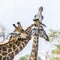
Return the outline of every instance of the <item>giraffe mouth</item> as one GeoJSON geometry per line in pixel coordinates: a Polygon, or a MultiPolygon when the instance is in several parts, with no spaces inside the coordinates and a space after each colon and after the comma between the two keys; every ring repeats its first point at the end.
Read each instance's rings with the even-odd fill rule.
{"type": "Polygon", "coordinates": [[[46,41],[49,41],[49,38],[47,34],[45,37],[44,37],[46,41]]]}

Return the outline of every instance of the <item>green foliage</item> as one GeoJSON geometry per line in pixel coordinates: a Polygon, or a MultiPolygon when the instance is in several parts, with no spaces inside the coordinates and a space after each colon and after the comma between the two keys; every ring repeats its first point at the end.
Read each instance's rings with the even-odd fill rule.
{"type": "Polygon", "coordinates": [[[54,60],[60,60],[60,58],[55,57],[55,58],[52,59],[54,60]]]}
{"type": "Polygon", "coordinates": [[[53,50],[52,49],[52,54],[60,54],[60,44],[55,46],[57,47],[57,48],[53,50]]]}
{"type": "Polygon", "coordinates": [[[49,60],[60,60],[60,56],[59,58],[57,57],[50,57],[49,60]]]}
{"type": "Polygon", "coordinates": [[[49,34],[49,38],[51,42],[56,43],[57,42],[59,44],[53,44],[57,47],[51,51],[52,57],[50,54],[49,58],[50,56],[49,60],[60,60],[60,30],[53,30],[51,29],[49,34]]]}
{"type": "Polygon", "coordinates": [[[22,57],[18,60],[28,60],[24,57],[22,57]]]}
{"type": "Polygon", "coordinates": [[[41,59],[38,55],[38,59],[36,60],[41,60],[41,59]]]}
{"type": "Polygon", "coordinates": [[[60,45],[56,45],[57,49],[60,49],[60,45]]]}
{"type": "Polygon", "coordinates": [[[60,50],[52,50],[52,54],[60,54],[60,50]]]}

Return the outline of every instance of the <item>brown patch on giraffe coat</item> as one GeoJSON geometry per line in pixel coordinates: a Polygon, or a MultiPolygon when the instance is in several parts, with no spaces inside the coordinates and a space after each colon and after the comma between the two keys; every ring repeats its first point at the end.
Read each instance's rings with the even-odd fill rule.
{"type": "Polygon", "coordinates": [[[4,45],[2,48],[2,51],[7,51],[7,49],[4,45]]]}
{"type": "Polygon", "coordinates": [[[19,51],[18,47],[15,51],[15,56],[19,51]]]}
{"type": "Polygon", "coordinates": [[[12,52],[7,55],[9,56],[11,56],[9,57],[13,59],[14,57],[14,53],[12,52]]]}
{"type": "Polygon", "coordinates": [[[33,53],[31,56],[34,57],[33,53]]]}
{"type": "Polygon", "coordinates": [[[35,49],[33,49],[32,51],[34,54],[35,50],[35,49]]]}
{"type": "Polygon", "coordinates": [[[9,57],[3,57],[3,60],[9,60],[9,57]]]}
{"type": "Polygon", "coordinates": [[[7,55],[7,52],[2,52],[3,57],[4,56],[7,55]]]}
{"type": "Polygon", "coordinates": [[[15,44],[18,46],[20,46],[21,42],[19,41],[20,42],[16,41],[15,44]]]}
{"type": "Polygon", "coordinates": [[[1,54],[1,49],[0,52],[1,54]]]}
{"type": "Polygon", "coordinates": [[[22,50],[22,48],[24,47],[20,46],[20,50],[22,50]]]}
{"type": "Polygon", "coordinates": [[[24,40],[24,43],[27,44],[28,42],[28,40],[24,40]]]}
{"type": "Polygon", "coordinates": [[[14,44],[9,44],[10,47],[14,46],[12,45],[14,44]]]}
{"type": "Polygon", "coordinates": [[[12,50],[12,48],[9,48],[8,51],[9,54],[12,50]]]}
{"type": "Polygon", "coordinates": [[[0,49],[1,51],[1,46],[0,49]]]}
{"type": "Polygon", "coordinates": [[[13,44],[13,52],[17,47],[17,46],[13,44]]]}
{"type": "Polygon", "coordinates": [[[0,60],[2,60],[2,56],[0,54],[0,60]]]}
{"type": "MultiPolygon", "coordinates": [[[[36,47],[39,45],[34,43],[33,48],[36,49],[36,47]]],[[[36,40],[36,42],[37,42],[37,41],[36,40]]]]}

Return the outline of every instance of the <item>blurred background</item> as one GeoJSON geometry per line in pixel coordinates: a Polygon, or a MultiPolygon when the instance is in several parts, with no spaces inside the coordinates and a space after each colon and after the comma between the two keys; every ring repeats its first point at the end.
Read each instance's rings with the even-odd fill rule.
{"type": "MultiPolygon", "coordinates": [[[[56,48],[57,48],[59,50],[60,49],[60,47],[59,48],[59,49],[57,47],[57,46],[60,46],[60,45],[59,45],[60,39],[59,41],[60,35],[60,30],[59,32],[60,28],[60,6],[59,8],[60,4],[60,0],[0,0],[0,34],[4,35],[9,33],[13,31],[14,29],[15,28],[11,25],[15,23],[15,24],[19,21],[20,21],[24,29],[25,29],[30,25],[33,23],[34,15],[38,12],[38,8],[41,6],[43,6],[44,9],[43,14],[44,17],[43,22],[47,27],[45,29],[50,38],[50,42],[48,42],[41,38],[39,40],[39,49],[38,54],[41,59],[42,60],[46,60],[46,58],[49,58],[50,60],[54,60],[54,57],[55,59],[55,60],[59,58],[56,58],[55,57],[55,55],[57,54],[53,55],[55,51],[55,53],[57,52],[54,50],[52,55],[51,51],[56,48]]],[[[21,60],[20,57],[23,56],[25,57],[25,55],[30,55],[32,47],[33,39],[28,43],[28,44],[19,54],[15,56],[14,60],[19,60],[20,59],[21,60]]],[[[3,39],[1,36],[0,41],[3,39]]],[[[60,53],[59,54],[60,56],[60,53]]]]}

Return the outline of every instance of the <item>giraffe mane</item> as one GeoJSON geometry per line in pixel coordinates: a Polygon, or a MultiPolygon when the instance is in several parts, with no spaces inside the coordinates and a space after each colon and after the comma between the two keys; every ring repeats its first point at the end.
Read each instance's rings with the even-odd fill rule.
{"type": "Polygon", "coordinates": [[[0,44],[0,46],[10,44],[8,43],[15,42],[17,40],[13,40],[6,42],[7,43],[0,44]]]}

